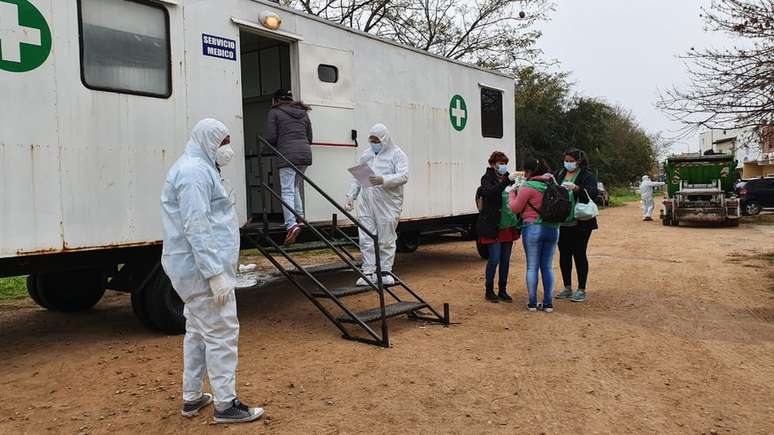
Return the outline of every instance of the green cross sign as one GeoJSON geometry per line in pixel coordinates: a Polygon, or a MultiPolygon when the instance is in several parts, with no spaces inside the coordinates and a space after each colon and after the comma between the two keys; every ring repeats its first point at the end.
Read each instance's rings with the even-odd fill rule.
{"type": "Polygon", "coordinates": [[[449,108],[450,121],[454,129],[461,132],[466,127],[468,118],[468,112],[465,100],[461,95],[454,95],[451,100],[449,108]]]}
{"type": "Polygon", "coordinates": [[[26,72],[36,69],[44,63],[50,54],[52,43],[51,31],[45,19],[39,10],[27,0],[0,0],[0,70],[12,72],[26,72]]]}

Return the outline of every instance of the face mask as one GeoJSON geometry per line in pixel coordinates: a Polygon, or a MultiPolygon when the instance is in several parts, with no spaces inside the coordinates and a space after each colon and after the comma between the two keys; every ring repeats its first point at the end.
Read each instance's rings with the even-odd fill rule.
{"type": "Polygon", "coordinates": [[[498,165],[498,167],[497,169],[499,174],[501,175],[505,175],[508,171],[508,166],[506,165],[498,165]]]}
{"type": "Polygon", "coordinates": [[[375,153],[373,154],[379,154],[380,150],[381,152],[382,147],[381,143],[375,143],[371,142],[370,144],[373,152],[375,153]]]}
{"type": "Polygon", "coordinates": [[[216,162],[218,166],[222,168],[226,166],[230,163],[233,158],[235,153],[231,145],[225,145],[220,147],[219,147],[216,153],[216,162]]]}
{"type": "Polygon", "coordinates": [[[564,162],[564,167],[567,171],[571,172],[574,172],[577,168],[577,162],[564,162]]]}

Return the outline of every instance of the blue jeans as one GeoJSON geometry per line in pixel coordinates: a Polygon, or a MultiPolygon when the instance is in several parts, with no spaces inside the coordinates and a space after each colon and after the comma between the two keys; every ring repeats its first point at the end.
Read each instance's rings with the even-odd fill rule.
{"type": "MultiPolygon", "coordinates": [[[[303,178],[291,168],[287,167],[279,169],[280,182],[281,186],[281,196],[284,202],[288,204],[292,204],[295,210],[300,216],[304,217],[304,211],[302,198],[300,193],[303,182],[303,178]]],[[[297,224],[297,220],[293,212],[285,207],[283,207],[283,211],[285,223],[285,228],[289,230],[292,227],[297,224]]],[[[298,167],[302,172],[306,172],[307,166],[298,167]]]]}
{"type": "Polygon", "coordinates": [[[512,252],[513,242],[508,242],[506,243],[493,243],[487,245],[489,256],[486,268],[486,282],[487,288],[493,288],[495,274],[499,265],[499,280],[498,282],[501,289],[504,290],[507,284],[509,269],[511,254],[512,252]]]}
{"type": "Polygon", "coordinates": [[[539,282],[538,270],[542,276],[544,294],[543,305],[552,304],[554,281],[552,266],[553,257],[558,243],[559,229],[537,224],[526,224],[522,229],[522,240],[527,262],[526,271],[526,283],[529,295],[529,304],[533,306],[537,305],[537,290],[539,282]]]}

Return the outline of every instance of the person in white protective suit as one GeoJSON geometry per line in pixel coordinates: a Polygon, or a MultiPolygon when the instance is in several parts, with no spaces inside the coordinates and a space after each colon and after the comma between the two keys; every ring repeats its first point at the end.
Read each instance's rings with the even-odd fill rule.
{"type": "Polygon", "coordinates": [[[241,403],[236,396],[237,345],[239,330],[234,289],[240,244],[239,228],[233,199],[222,183],[219,168],[229,163],[234,153],[230,145],[229,131],[225,125],[215,119],[204,119],[195,125],[184,153],[170,169],[161,196],[161,212],[164,232],[162,265],[174,288],[185,304],[186,332],[183,345],[184,361],[182,416],[192,417],[214,400],[215,408],[214,417],[216,423],[237,423],[257,420],[263,413],[263,408],[251,408],[241,403]],[[209,378],[213,395],[202,392],[205,371],[209,378]]]}
{"type": "MultiPolygon", "coordinates": [[[[351,211],[354,207],[354,202],[359,196],[358,211],[358,219],[367,229],[378,236],[380,261],[383,283],[387,285],[394,285],[394,278],[387,273],[392,271],[396,250],[397,235],[396,231],[402,211],[404,196],[404,186],[409,180],[409,164],[407,156],[392,140],[387,127],[382,124],[375,124],[369,134],[370,148],[364,152],[360,160],[361,164],[365,163],[372,169],[375,175],[370,178],[371,186],[363,188],[355,179],[345,202],[345,207],[351,211]]],[[[362,270],[374,284],[377,280],[376,273],[375,246],[372,238],[361,230],[359,230],[359,241],[363,259],[362,270]]],[[[356,284],[362,287],[369,284],[361,277],[356,284]]]]}
{"type": "Polygon", "coordinates": [[[666,183],[652,181],[648,175],[643,175],[639,189],[641,197],[643,210],[643,221],[653,221],[652,216],[655,206],[653,195],[653,191],[654,187],[664,186],[666,183]]]}

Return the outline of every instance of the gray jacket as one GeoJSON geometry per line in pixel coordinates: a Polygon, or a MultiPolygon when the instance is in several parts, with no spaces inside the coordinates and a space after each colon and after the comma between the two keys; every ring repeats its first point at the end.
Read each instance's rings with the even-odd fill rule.
{"type": "MultiPolygon", "coordinates": [[[[289,103],[275,106],[269,112],[265,130],[265,138],[269,143],[278,148],[280,153],[297,166],[310,166],[312,162],[311,144],[313,140],[312,126],[306,110],[300,103],[289,103]]],[[[287,167],[286,163],[280,159],[277,167],[287,167]]]]}

